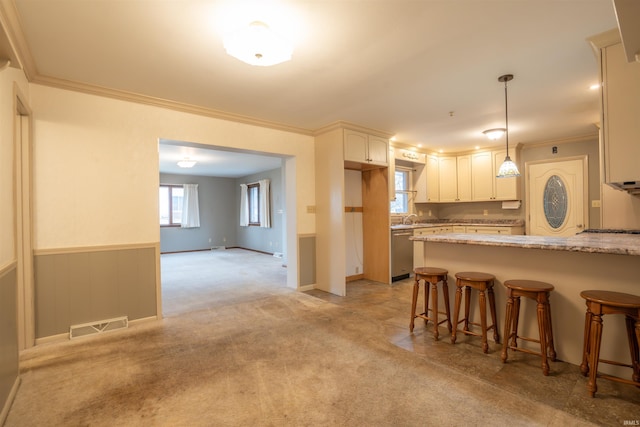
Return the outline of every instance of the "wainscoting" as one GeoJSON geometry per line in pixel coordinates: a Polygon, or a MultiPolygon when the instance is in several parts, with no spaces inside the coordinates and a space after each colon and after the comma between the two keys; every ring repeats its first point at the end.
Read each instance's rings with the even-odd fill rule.
{"type": "Polygon", "coordinates": [[[35,335],[37,339],[68,333],[71,325],[84,323],[125,316],[132,320],[154,317],[157,313],[158,267],[156,261],[159,257],[159,243],[93,248],[80,248],[37,251],[34,260],[35,282],[35,335]]]}
{"type": "Polygon", "coordinates": [[[315,234],[311,234],[307,235],[298,235],[299,253],[299,285],[301,288],[314,285],[316,281],[316,238],[315,234]]]}
{"type": "Polygon", "coordinates": [[[18,380],[18,350],[17,327],[16,317],[17,313],[17,278],[16,263],[14,262],[4,268],[0,268],[0,343],[3,343],[0,347],[0,426],[4,423],[10,405],[17,388],[18,380]]]}

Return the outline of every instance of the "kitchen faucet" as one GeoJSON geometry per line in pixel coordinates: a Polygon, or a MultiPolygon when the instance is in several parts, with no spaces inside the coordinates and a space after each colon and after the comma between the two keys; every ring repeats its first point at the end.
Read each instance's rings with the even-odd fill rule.
{"type": "MultiPolygon", "coordinates": [[[[407,222],[406,221],[410,219],[412,217],[419,217],[415,214],[410,214],[408,215],[402,219],[402,224],[407,224],[407,222]]],[[[411,224],[413,224],[413,221],[411,221],[411,224]]]]}

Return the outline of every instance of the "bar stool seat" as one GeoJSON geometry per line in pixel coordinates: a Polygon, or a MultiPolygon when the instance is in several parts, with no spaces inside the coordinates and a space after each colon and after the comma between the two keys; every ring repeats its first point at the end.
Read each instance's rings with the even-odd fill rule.
{"type": "Polygon", "coordinates": [[[507,300],[503,347],[501,356],[502,362],[506,363],[508,356],[508,350],[524,352],[541,356],[542,360],[542,369],[545,376],[549,374],[548,358],[555,362],[556,354],[554,347],[549,298],[550,292],[554,290],[554,286],[548,283],[531,280],[506,280],[503,285],[507,288],[507,300]],[[517,335],[520,307],[520,297],[525,297],[537,301],[537,316],[539,335],[539,339],[524,337],[517,335]],[[517,343],[518,337],[522,340],[540,343],[540,353],[524,348],[519,348],[517,343]]]}
{"type": "Polygon", "coordinates": [[[487,331],[493,329],[494,342],[499,343],[499,338],[497,330],[495,299],[493,288],[494,284],[495,276],[489,273],[477,272],[460,272],[455,274],[456,280],[456,292],[454,314],[454,325],[451,337],[451,342],[455,345],[459,322],[464,324],[461,332],[467,335],[481,336],[483,352],[488,353],[487,331]],[[471,291],[472,288],[477,290],[479,294],[480,324],[469,320],[471,291]],[[486,298],[485,291],[488,296],[491,316],[493,325],[487,326],[486,313],[486,298]],[[465,311],[464,318],[459,320],[460,309],[462,297],[462,289],[465,288],[465,311]],[[481,326],[481,333],[470,330],[469,325],[481,326]]]}
{"type": "Polygon", "coordinates": [[[587,308],[585,320],[583,358],[580,368],[583,375],[589,375],[587,389],[591,397],[595,396],[597,389],[596,379],[599,377],[618,382],[634,385],[640,387],[640,352],[639,348],[640,334],[640,296],[618,292],[599,290],[588,290],[580,292],[581,297],[585,299],[587,308]],[[602,316],[606,314],[621,314],[625,315],[627,333],[631,359],[631,365],[615,361],[600,359],[600,352],[602,333],[602,316]],[[633,372],[631,380],[598,372],[598,362],[631,368],[633,372]]]}
{"type": "Polygon", "coordinates": [[[413,332],[415,319],[420,318],[424,319],[426,325],[430,319],[434,324],[434,339],[438,340],[439,335],[438,328],[439,325],[446,322],[450,333],[452,329],[452,325],[450,319],[449,297],[447,280],[448,272],[446,269],[431,267],[416,267],[414,271],[415,280],[413,290],[411,319],[410,324],[410,332],[413,332]],[[420,280],[424,280],[424,312],[417,314],[416,309],[420,284],[420,280]],[[438,304],[438,282],[442,282],[445,312],[439,311],[438,304]],[[430,292],[429,287],[431,287],[432,308],[429,310],[429,296],[430,292]],[[447,316],[444,320],[439,321],[438,314],[443,314],[447,316]],[[428,314],[431,310],[431,315],[428,314]]]}

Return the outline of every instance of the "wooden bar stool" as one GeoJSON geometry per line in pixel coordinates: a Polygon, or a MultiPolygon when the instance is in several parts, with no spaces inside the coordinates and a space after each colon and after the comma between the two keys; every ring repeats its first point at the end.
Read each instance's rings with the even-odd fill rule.
{"type": "Polygon", "coordinates": [[[456,292],[454,315],[454,325],[451,337],[451,341],[454,345],[456,341],[456,334],[459,323],[464,322],[463,330],[459,331],[467,335],[482,336],[482,345],[484,354],[488,352],[487,334],[488,330],[493,329],[494,341],[499,344],[499,338],[497,330],[495,299],[493,289],[495,276],[491,274],[479,272],[460,272],[455,274],[457,287],[456,292]],[[479,291],[480,324],[471,322],[469,318],[470,308],[471,287],[479,291]],[[493,325],[487,326],[486,313],[486,300],[485,291],[488,295],[489,303],[493,325]],[[462,297],[462,289],[465,288],[465,315],[463,319],[459,321],[459,314],[462,297]],[[469,325],[481,326],[481,333],[474,332],[469,329],[469,325]]]}
{"type": "Polygon", "coordinates": [[[432,267],[419,267],[414,269],[415,280],[413,289],[412,308],[410,326],[410,331],[413,332],[415,318],[423,318],[426,325],[430,319],[434,324],[434,339],[438,340],[439,335],[438,328],[439,325],[446,322],[450,333],[452,329],[452,325],[450,319],[450,312],[449,297],[447,279],[448,271],[444,269],[432,267]],[[420,280],[424,280],[424,313],[416,314],[417,301],[419,290],[420,280]],[[438,310],[438,282],[442,282],[445,307],[445,313],[438,310]],[[431,287],[432,308],[429,310],[429,283],[431,287]],[[439,321],[438,314],[442,314],[446,315],[446,319],[439,321]],[[428,315],[431,310],[431,316],[428,315]]]}
{"type": "Polygon", "coordinates": [[[502,361],[506,363],[509,349],[542,356],[542,369],[545,376],[549,374],[548,356],[554,362],[556,358],[556,353],[554,348],[549,297],[550,292],[554,290],[554,286],[544,282],[529,280],[506,280],[503,285],[507,288],[507,300],[505,326],[503,338],[503,345],[501,357],[502,361]],[[539,335],[539,340],[517,335],[520,306],[520,297],[525,297],[537,301],[537,315],[539,335]],[[518,338],[526,341],[540,343],[540,353],[524,348],[519,348],[517,344],[518,338]]]}
{"type": "Polygon", "coordinates": [[[596,379],[599,377],[640,387],[640,353],[639,349],[640,333],[640,296],[610,291],[598,290],[586,290],[580,294],[586,301],[587,310],[585,320],[583,358],[580,368],[583,375],[589,375],[587,388],[592,398],[597,390],[596,379]],[[631,357],[631,364],[627,364],[608,360],[600,359],[600,352],[602,333],[602,318],[603,314],[621,314],[625,315],[627,334],[631,357]],[[632,380],[597,372],[599,362],[633,368],[632,380]]]}

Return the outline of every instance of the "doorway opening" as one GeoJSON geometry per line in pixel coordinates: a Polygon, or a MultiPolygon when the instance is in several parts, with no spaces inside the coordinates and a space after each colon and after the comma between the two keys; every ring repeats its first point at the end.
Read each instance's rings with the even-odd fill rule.
{"type": "Polygon", "coordinates": [[[169,220],[160,216],[160,283],[158,307],[166,317],[190,310],[216,306],[236,294],[252,290],[266,292],[265,287],[296,287],[296,277],[289,274],[287,243],[291,238],[286,214],[287,194],[295,195],[295,191],[288,191],[291,184],[286,173],[289,158],[262,153],[248,152],[179,141],[161,139],[159,144],[160,200],[161,205],[168,200],[174,204],[169,220]],[[265,180],[270,189],[268,214],[271,220],[268,227],[240,226],[240,209],[241,185],[265,180]],[[177,194],[189,184],[196,184],[199,216],[198,226],[180,224],[182,199],[162,197],[163,187],[175,188],[177,194]],[[254,274],[261,271],[270,279],[259,286],[255,283],[254,274]],[[192,168],[182,168],[176,163],[185,159],[196,162],[192,168]]]}

